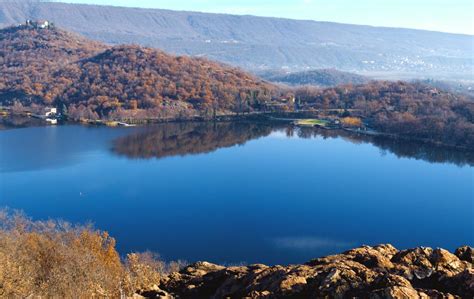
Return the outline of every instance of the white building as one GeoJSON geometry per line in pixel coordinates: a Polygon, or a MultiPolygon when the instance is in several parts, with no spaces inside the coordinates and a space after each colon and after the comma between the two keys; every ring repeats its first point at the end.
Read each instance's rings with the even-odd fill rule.
{"type": "Polygon", "coordinates": [[[49,25],[49,21],[45,20],[43,21],[38,21],[38,22],[37,26],[42,29],[49,28],[50,24],[49,25]]]}
{"type": "Polygon", "coordinates": [[[58,114],[57,113],[57,108],[46,108],[45,115],[43,116],[48,117],[54,115],[58,114]]]}
{"type": "Polygon", "coordinates": [[[28,19],[27,21],[26,19],[26,26],[36,28],[42,29],[46,29],[52,27],[52,23],[51,23],[47,20],[43,20],[33,21],[28,19]]]}

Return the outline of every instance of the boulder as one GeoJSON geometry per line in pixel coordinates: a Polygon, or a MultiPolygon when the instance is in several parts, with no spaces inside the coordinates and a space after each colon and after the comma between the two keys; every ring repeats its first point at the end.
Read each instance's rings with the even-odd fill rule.
{"type": "Polygon", "coordinates": [[[459,259],[470,263],[474,263],[474,249],[471,247],[467,246],[464,246],[457,249],[456,248],[455,254],[459,259]]]}
{"type": "Polygon", "coordinates": [[[472,247],[461,247],[453,254],[443,249],[435,249],[423,247],[399,251],[390,244],[373,246],[364,246],[350,250],[340,254],[314,259],[303,265],[269,266],[259,264],[235,267],[225,267],[205,262],[200,262],[187,266],[177,273],[173,273],[162,278],[158,290],[139,295],[151,298],[322,298],[474,298],[474,270],[472,266],[472,247]]]}

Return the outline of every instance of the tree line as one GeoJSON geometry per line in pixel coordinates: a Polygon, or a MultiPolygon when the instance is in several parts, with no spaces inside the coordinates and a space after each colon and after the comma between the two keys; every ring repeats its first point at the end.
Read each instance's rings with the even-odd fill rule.
{"type": "Polygon", "coordinates": [[[359,85],[348,85],[325,89],[320,89],[308,87],[299,88],[295,90],[295,95],[301,102],[303,106],[319,109],[332,109],[354,110],[351,114],[362,117],[368,122],[370,127],[380,131],[413,138],[430,140],[442,143],[467,147],[474,149],[474,100],[465,96],[443,91],[421,83],[394,82],[384,81],[373,81],[367,84],[359,85]]]}

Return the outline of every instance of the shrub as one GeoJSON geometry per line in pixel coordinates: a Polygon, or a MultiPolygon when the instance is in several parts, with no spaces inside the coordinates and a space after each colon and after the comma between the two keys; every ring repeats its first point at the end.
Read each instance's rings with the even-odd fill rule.
{"type": "Polygon", "coordinates": [[[105,232],[96,230],[89,226],[78,226],[60,221],[34,221],[19,212],[12,212],[8,210],[0,210],[0,297],[48,297],[70,298],[119,297],[123,295],[130,295],[139,290],[146,290],[159,283],[160,276],[167,271],[171,270],[171,266],[158,259],[158,256],[150,253],[140,254],[134,253],[128,255],[126,262],[122,263],[119,255],[115,248],[115,240],[105,232]]]}

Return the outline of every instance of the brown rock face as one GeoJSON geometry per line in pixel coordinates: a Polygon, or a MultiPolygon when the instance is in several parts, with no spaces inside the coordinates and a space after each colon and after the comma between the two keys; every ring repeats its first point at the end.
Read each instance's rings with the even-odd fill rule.
{"type": "Polygon", "coordinates": [[[455,255],[460,259],[464,261],[466,261],[470,263],[474,263],[474,251],[472,247],[466,246],[464,246],[459,248],[455,251],[455,255]]]}
{"type": "Polygon", "coordinates": [[[375,247],[365,246],[350,250],[344,253],[315,259],[303,265],[275,266],[255,265],[236,267],[223,267],[205,262],[201,262],[190,265],[178,273],[174,273],[162,279],[160,287],[161,294],[150,292],[146,293],[147,297],[168,298],[340,298],[474,298],[474,271],[472,261],[472,247],[460,247],[454,254],[442,249],[418,248],[399,251],[390,245],[380,245],[375,247]]]}

